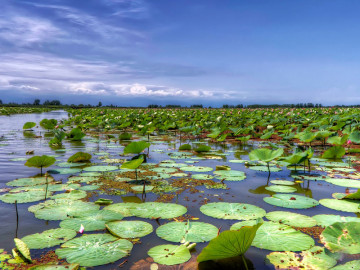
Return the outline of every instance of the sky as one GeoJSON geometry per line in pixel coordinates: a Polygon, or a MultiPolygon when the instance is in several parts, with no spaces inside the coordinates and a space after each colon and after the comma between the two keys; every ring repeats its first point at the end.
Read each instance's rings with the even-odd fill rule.
{"type": "Polygon", "coordinates": [[[56,99],[68,104],[112,104],[122,106],[146,106],[150,104],[166,104],[218,106],[225,104],[275,104],[313,102],[325,105],[346,104],[360,104],[360,1],[355,0],[137,0],[1,0],[0,25],[0,99],[4,102],[32,102],[36,97],[41,100],[56,99]]]}

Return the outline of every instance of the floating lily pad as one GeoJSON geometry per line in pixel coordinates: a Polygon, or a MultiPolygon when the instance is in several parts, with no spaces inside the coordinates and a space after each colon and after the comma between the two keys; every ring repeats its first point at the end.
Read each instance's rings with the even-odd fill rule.
{"type": "MultiPolygon", "coordinates": [[[[249,169],[258,171],[267,172],[269,171],[268,167],[266,166],[250,166],[249,169]]],[[[277,172],[281,171],[281,168],[270,166],[269,169],[270,167],[270,172],[277,172]]]]}
{"type": "Polygon", "coordinates": [[[53,169],[48,171],[49,173],[54,174],[74,174],[78,173],[82,171],[82,169],[76,168],[64,168],[60,169],[53,169]]]}
{"type": "Polygon", "coordinates": [[[293,187],[289,186],[279,185],[273,185],[265,187],[265,189],[273,192],[280,193],[292,193],[297,191],[297,189],[293,187]]]}
{"type": "Polygon", "coordinates": [[[64,220],[60,223],[60,227],[63,228],[70,229],[78,231],[83,224],[84,231],[90,231],[101,230],[105,229],[105,223],[110,221],[121,220],[123,219],[123,215],[119,213],[113,211],[107,210],[94,210],[90,211],[79,213],[73,218],[68,218],[64,220]]]}
{"type": "Polygon", "coordinates": [[[183,166],[185,167],[181,167],[180,170],[184,171],[195,172],[209,172],[214,170],[214,169],[210,167],[194,166],[183,166]]]}
{"type": "Polygon", "coordinates": [[[76,235],[76,231],[71,229],[70,229],[56,228],[58,229],[53,229],[47,230],[41,233],[39,233],[28,235],[22,238],[22,241],[26,243],[28,245],[29,249],[40,249],[49,248],[54,246],[59,245],[75,237],[76,235]]]}
{"type": "Polygon", "coordinates": [[[330,226],[331,225],[337,222],[360,222],[360,218],[354,217],[346,217],[338,215],[333,215],[322,214],[318,215],[312,216],[314,217],[312,218],[316,220],[318,225],[324,227],[330,226]]]}
{"type": "Polygon", "coordinates": [[[349,212],[353,212],[355,213],[360,212],[359,205],[360,207],[360,202],[359,202],[352,200],[347,200],[327,199],[322,199],[318,202],[322,205],[328,208],[340,211],[349,212]]]}
{"type": "MultiPolygon", "coordinates": [[[[144,190],[144,186],[142,185],[138,185],[136,186],[132,186],[131,189],[136,192],[143,192],[144,190]]],[[[145,188],[145,192],[149,192],[153,190],[154,188],[154,186],[148,185],[146,185],[145,188]]]]}
{"type": "Polygon", "coordinates": [[[111,263],[116,261],[128,255],[132,249],[133,245],[130,241],[123,239],[119,239],[109,234],[92,234],[88,235],[85,235],[81,237],[73,239],[65,243],[59,248],[55,252],[58,257],[62,259],[66,259],[70,263],[77,263],[81,265],[81,266],[90,267],[111,263]]]}
{"type": "Polygon", "coordinates": [[[134,203],[130,202],[128,203],[118,203],[110,205],[105,207],[104,210],[109,210],[114,211],[120,213],[125,217],[135,216],[134,215],[132,212],[132,209],[136,207],[138,204],[139,203],[134,203]]]}
{"type": "Polygon", "coordinates": [[[78,200],[86,197],[87,195],[86,191],[80,190],[71,190],[70,192],[62,193],[51,196],[52,199],[65,199],[78,200]]]}
{"type": "MultiPolygon", "coordinates": [[[[253,226],[259,223],[258,220],[248,220],[244,221],[238,222],[232,225],[230,229],[231,230],[238,230],[245,226],[253,226]]],[[[262,218],[261,220],[261,224],[263,222],[262,218]]]]}
{"type": "Polygon", "coordinates": [[[147,202],[145,203],[137,204],[131,209],[131,213],[136,216],[138,217],[145,218],[154,218],[169,219],[181,216],[187,212],[187,208],[181,205],[172,203],[151,202],[147,202]]]}
{"type": "Polygon", "coordinates": [[[346,222],[348,223],[337,222],[325,228],[325,230],[321,233],[320,237],[321,241],[325,246],[328,249],[332,252],[338,252],[350,254],[356,254],[360,253],[360,237],[359,233],[360,229],[360,223],[356,222],[346,222]]]}
{"type": "Polygon", "coordinates": [[[49,204],[42,204],[40,209],[38,209],[34,212],[36,218],[47,220],[61,220],[65,219],[69,216],[73,216],[77,215],[82,212],[93,210],[98,210],[100,206],[93,203],[83,202],[78,200],[58,199],[49,204]]]}
{"type": "Polygon", "coordinates": [[[265,202],[269,203],[269,204],[277,206],[286,208],[299,209],[304,209],[313,207],[318,206],[319,202],[311,198],[306,197],[304,196],[288,194],[276,194],[271,197],[267,197],[263,198],[265,202]]]}
{"type": "Polygon", "coordinates": [[[106,228],[114,235],[121,238],[136,238],[145,236],[149,234],[153,231],[153,229],[152,225],[146,222],[142,221],[114,221],[106,223],[106,228]]]}
{"type": "Polygon", "coordinates": [[[241,171],[233,170],[222,170],[220,171],[215,171],[214,173],[218,179],[230,181],[240,181],[245,179],[246,177],[245,173],[241,171]]]}
{"type": "Polygon", "coordinates": [[[270,221],[279,222],[280,224],[284,224],[289,225],[295,227],[312,227],[316,225],[317,225],[317,221],[313,218],[308,216],[296,213],[289,212],[283,211],[273,211],[275,212],[270,212],[266,214],[266,218],[270,220],[270,221]]]}
{"type": "Polygon", "coordinates": [[[192,222],[188,221],[186,222],[170,222],[161,226],[157,228],[156,233],[159,237],[168,241],[175,242],[205,242],[209,241],[217,236],[218,232],[218,228],[211,224],[206,223],[202,222],[192,222]]]}
{"type": "Polygon", "coordinates": [[[238,203],[217,202],[215,203],[209,203],[200,207],[200,211],[205,215],[220,219],[226,219],[245,220],[261,218],[266,214],[265,210],[259,207],[250,204],[238,203]]]}
{"type": "Polygon", "coordinates": [[[198,180],[210,180],[214,178],[214,176],[206,174],[195,174],[191,175],[191,178],[198,180]]]}
{"type": "MultiPolygon", "coordinates": [[[[45,196],[45,190],[33,190],[31,191],[15,193],[9,193],[2,195],[0,195],[0,200],[6,203],[15,203],[16,200],[18,204],[19,203],[25,203],[34,202],[42,200],[44,200],[45,196]]],[[[51,196],[52,192],[48,191],[47,194],[48,197],[51,196]]]]}
{"type": "Polygon", "coordinates": [[[291,181],[285,180],[272,180],[270,181],[272,184],[279,185],[285,185],[290,186],[295,185],[297,184],[291,181]]]}
{"type": "Polygon", "coordinates": [[[66,162],[63,162],[59,163],[54,164],[59,167],[68,168],[77,167],[86,165],[86,163],[72,163],[66,162]]]}
{"type": "Polygon", "coordinates": [[[314,246],[314,241],[311,237],[292,228],[290,226],[273,222],[265,222],[258,230],[252,245],[259,248],[264,249],[275,251],[301,251],[306,250],[314,246]]]}
{"type": "Polygon", "coordinates": [[[32,177],[30,178],[21,178],[11,181],[6,184],[9,186],[14,186],[18,187],[23,186],[31,186],[40,185],[53,182],[55,180],[51,177],[32,177]]]}
{"type": "Polygon", "coordinates": [[[360,269],[360,260],[355,260],[348,262],[344,264],[336,266],[336,267],[331,268],[331,270],[355,270],[360,269]]]}
{"type": "Polygon", "coordinates": [[[90,167],[84,168],[84,171],[91,172],[99,172],[112,171],[120,169],[117,167],[119,166],[92,166],[90,167]]]}
{"type": "Polygon", "coordinates": [[[178,170],[174,168],[160,167],[156,167],[158,168],[154,168],[150,170],[158,173],[165,173],[169,174],[177,172],[178,170]]]}
{"type": "Polygon", "coordinates": [[[335,185],[340,186],[354,188],[360,188],[360,181],[358,180],[347,179],[333,178],[327,178],[326,181],[327,182],[331,183],[335,185]]]}
{"type": "Polygon", "coordinates": [[[154,262],[165,265],[174,265],[184,263],[191,259],[191,255],[187,247],[183,245],[160,245],[152,248],[148,251],[148,255],[153,258],[154,262]]]}

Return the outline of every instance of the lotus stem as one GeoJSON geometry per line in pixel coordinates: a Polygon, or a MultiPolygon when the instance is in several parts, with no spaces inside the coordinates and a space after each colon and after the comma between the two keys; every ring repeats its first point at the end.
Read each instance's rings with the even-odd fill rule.
{"type": "Polygon", "coordinates": [[[48,174],[47,173],[45,174],[46,180],[46,185],[45,198],[45,202],[47,198],[48,184],[48,174]]]}
{"type": "Polygon", "coordinates": [[[17,200],[15,200],[15,204],[16,218],[16,227],[15,238],[17,238],[18,229],[19,217],[18,213],[17,200]]]}
{"type": "Polygon", "coordinates": [[[247,265],[246,260],[244,256],[245,255],[241,255],[244,265],[246,269],[247,270],[249,270],[247,265]]]}

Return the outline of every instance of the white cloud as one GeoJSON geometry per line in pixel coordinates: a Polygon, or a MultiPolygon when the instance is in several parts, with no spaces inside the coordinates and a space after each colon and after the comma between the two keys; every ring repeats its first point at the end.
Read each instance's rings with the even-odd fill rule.
{"type": "Polygon", "coordinates": [[[30,45],[35,43],[52,42],[58,37],[63,36],[64,32],[55,26],[54,24],[47,20],[38,18],[22,16],[14,16],[13,15],[0,18],[0,38],[11,43],[16,44],[16,46],[25,46],[30,45]]]}

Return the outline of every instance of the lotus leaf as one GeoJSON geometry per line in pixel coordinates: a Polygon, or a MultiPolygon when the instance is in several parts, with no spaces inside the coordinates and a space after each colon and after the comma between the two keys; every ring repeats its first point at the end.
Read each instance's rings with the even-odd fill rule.
{"type": "Polygon", "coordinates": [[[359,205],[360,207],[360,202],[359,202],[352,200],[347,200],[327,199],[322,199],[318,202],[322,205],[328,208],[340,211],[349,212],[353,212],[355,213],[360,212],[359,205]]]}
{"type": "Polygon", "coordinates": [[[318,215],[312,216],[314,217],[312,218],[316,220],[318,225],[324,227],[330,226],[331,225],[337,222],[360,222],[360,218],[354,217],[343,217],[345,216],[333,215],[322,214],[318,215]]]}
{"type": "Polygon", "coordinates": [[[23,128],[24,130],[31,129],[36,126],[36,123],[34,122],[26,122],[23,126],[23,128]]]}
{"type": "Polygon", "coordinates": [[[355,260],[348,262],[344,264],[336,266],[336,267],[331,268],[331,270],[355,270],[360,269],[360,260],[355,260]]]}
{"type": "Polygon", "coordinates": [[[297,184],[293,182],[288,180],[272,180],[270,181],[272,184],[281,185],[285,185],[290,186],[295,185],[297,184]]]}
{"type": "Polygon", "coordinates": [[[40,249],[49,248],[54,246],[59,245],[75,237],[76,235],[76,231],[74,230],[69,229],[57,228],[58,229],[53,229],[47,230],[41,233],[32,234],[26,236],[21,239],[24,243],[26,243],[30,250],[31,249],[40,249]]]}
{"type": "Polygon", "coordinates": [[[69,192],[67,192],[54,195],[50,198],[55,199],[65,199],[78,200],[86,197],[87,195],[86,191],[78,190],[72,190],[69,192]]]}
{"type": "Polygon", "coordinates": [[[265,217],[271,221],[277,222],[295,227],[312,227],[316,225],[317,225],[317,221],[313,218],[308,216],[296,213],[289,212],[283,211],[273,211],[275,212],[271,212],[267,213],[265,217]]]}
{"type": "Polygon", "coordinates": [[[314,246],[314,241],[311,237],[292,228],[290,226],[273,222],[265,222],[259,229],[252,244],[254,246],[262,249],[266,249],[274,251],[299,251],[306,250],[314,246]]]}
{"type": "Polygon", "coordinates": [[[335,178],[326,178],[326,180],[324,181],[331,183],[335,185],[346,187],[356,188],[360,188],[360,181],[358,180],[349,179],[335,178]]]}
{"type": "Polygon", "coordinates": [[[265,187],[265,189],[273,192],[284,193],[291,193],[296,192],[297,189],[293,187],[280,185],[273,185],[265,187]]]}
{"type": "Polygon", "coordinates": [[[342,158],[345,154],[346,152],[344,147],[340,146],[334,146],[326,150],[322,156],[322,158],[331,159],[337,159],[342,158]]]}
{"type": "Polygon", "coordinates": [[[176,246],[178,245],[160,245],[152,248],[148,251],[148,255],[153,258],[154,262],[165,265],[174,265],[184,263],[190,260],[191,256],[190,252],[186,246],[182,245],[176,246]]]}
{"type": "Polygon", "coordinates": [[[305,197],[306,196],[287,194],[276,194],[271,197],[267,197],[263,198],[265,202],[269,203],[269,204],[277,206],[286,208],[299,209],[304,209],[313,207],[318,206],[319,202],[311,198],[305,197]]]}
{"type": "Polygon", "coordinates": [[[91,157],[92,158],[91,154],[90,154],[83,152],[78,152],[76,153],[70,157],[68,158],[67,162],[74,163],[82,162],[86,161],[90,161],[91,157]]]}
{"type": "Polygon", "coordinates": [[[110,205],[105,207],[104,210],[109,210],[114,211],[120,213],[125,217],[135,216],[134,215],[132,212],[133,209],[137,206],[138,206],[138,203],[128,202],[130,203],[118,203],[110,205]]]}
{"type": "Polygon", "coordinates": [[[151,144],[147,142],[143,141],[140,141],[136,142],[132,142],[125,147],[124,150],[124,154],[128,154],[130,153],[135,154],[139,154],[147,148],[150,147],[151,144]]]}
{"type": "Polygon", "coordinates": [[[169,219],[173,218],[178,217],[186,213],[187,211],[186,207],[185,207],[181,205],[172,203],[150,202],[146,202],[141,204],[137,204],[130,210],[133,215],[138,217],[145,218],[154,218],[169,219]]]}
{"type": "Polygon", "coordinates": [[[143,221],[137,221],[131,220],[133,221],[116,221],[108,222],[106,223],[106,227],[110,232],[112,234],[118,237],[123,238],[137,238],[145,236],[149,234],[153,231],[153,228],[151,224],[143,221]]]}
{"type": "MultiPolygon", "coordinates": [[[[15,193],[9,193],[2,195],[0,195],[0,200],[6,203],[15,203],[16,200],[18,204],[19,203],[25,203],[34,202],[42,200],[44,200],[45,196],[45,190],[33,190],[31,191],[15,193]]],[[[52,193],[49,190],[47,193],[47,197],[51,196],[52,193]]]]}
{"type": "Polygon", "coordinates": [[[83,169],[85,170],[83,171],[92,172],[100,172],[111,171],[118,170],[118,167],[116,166],[91,166],[83,169]]]}
{"type": "Polygon", "coordinates": [[[183,171],[196,172],[206,172],[213,171],[213,168],[209,167],[195,166],[184,166],[186,167],[182,167],[179,169],[183,171]]]}
{"type": "Polygon", "coordinates": [[[211,224],[200,222],[192,222],[189,221],[185,222],[170,222],[163,225],[157,228],[156,233],[159,237],[168,241],[175,242],[205,242],[209,241],[217,236],[218,232],[218,228],[211,224]]]}
{"type": "Polygon", "coordinates": [[[65,243],[59,248],[55,250],[56,255],[60,258],[65,259],[70,263],[77,263],[81,266],[90,267],[102,265],[114,262],[128,255],[134,245],[130,241],[123,239],[119,239],[109,234],[91,234],[89,235],[85,235],[81,237],[73,239],[65,243]]]}
{"type": "Polygon", "coordinates": [[[337,222],[325,228],[325,230],[321,233],[320,238],[322,243],[324,243],[324,246],[332,252],[338,252],[350,254],[356,254],[360,253],[360,237],[359,233],[360,227],[360,223],[356,222],[347,222],[345,223],[341,222],[337,222]]]}
{"type": "Polygon", "coordinates": [[[31,263],[32,261],[29,248],[28,247],[21,239],[15,238],[14,240],[16,248],[16,251],[22,255],[27,261],[31,263]]]}
{"type": "Polygon", "coordinates": [[[261,149],[256,149],[250,152],[249,156],[250,160],[258,160],[266,162],[269,162],[279,157],[283,154],[283,150],[284,149],[280,148],[276,150],[272,150],[265,148],[259,148],[261,149]]]}
{"type": "Polygon", "coordinates": [[[250,204],[238,203],[217,202],[213,203],[209,203],[201,206],[200,211],[205,215],[220,219],[229,219],[242,220],[257,219],[265,216],[266,212],[261,208],[250,204]]]}

